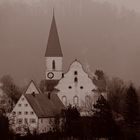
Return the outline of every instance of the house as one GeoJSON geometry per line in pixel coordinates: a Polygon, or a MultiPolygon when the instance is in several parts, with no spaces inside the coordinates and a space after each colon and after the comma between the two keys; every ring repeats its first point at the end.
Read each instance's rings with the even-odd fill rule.
{"type": "Polygon", "coordinates": [[[33,132],[40,133],[44,133],[49,131],[53,129],[53,123],[55,120],[56,116],[60,116],[61,114],[61,110],[65,108],[64,107],[62,103],[59,99],[55,93],[54,93],[50,95],[46,93],[42,93],[37,87],[34,81],[31,81],[27,88],[27,89],[23,95],[21,96],[16,105],[12,111],[10,116],[11,120],[12,128],[16,133],[23,134],[28,132],[29,130],[32,134],[33,132]]]}

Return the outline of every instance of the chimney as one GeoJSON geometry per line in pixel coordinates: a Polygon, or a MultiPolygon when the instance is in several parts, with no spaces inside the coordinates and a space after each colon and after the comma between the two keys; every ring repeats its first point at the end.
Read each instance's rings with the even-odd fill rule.
{"type": "Polygon", "coordinates": [[[32,96],[35,97],[35,92],[32,92],[32,96]]]}
{"type": "Polygon", "coordinates": [[[62,78],[64,78],[64,73],[62,73],[62,78]]]}
{"type": "Polygon", "coordinates": [[[48,95],[48,99],[52,98],[51,97],[51,93],[49,91],[48,95]]]}

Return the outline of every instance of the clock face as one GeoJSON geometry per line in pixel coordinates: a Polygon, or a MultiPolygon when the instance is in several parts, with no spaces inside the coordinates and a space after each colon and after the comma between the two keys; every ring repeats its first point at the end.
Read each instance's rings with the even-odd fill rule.
{"type": "Polygon", "coordinates": [[[47,75],[48,78],[51,79],[55,76],[54,75],[52,72],[49,72],[47,75]]]}

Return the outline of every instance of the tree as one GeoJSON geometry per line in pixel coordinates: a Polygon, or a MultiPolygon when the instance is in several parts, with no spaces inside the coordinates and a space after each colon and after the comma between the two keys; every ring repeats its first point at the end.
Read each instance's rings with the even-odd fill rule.
{"type": "Polygon", "coordinates": [[[80,114],[77,108],[75,107],[73,107],[69,106],[68,108],[64,110],[64,114],[65,120],[64,130],[67,135],[68,136],[79,137],[81,134],[81,127],[80,123],[81,125],[80,120],[80,114]]]}
{"type": "Polygon", "coordinates": [[[93,120],[92,125],[93,135],[96,137],[109,137],[107,138],[115,136],[117,132],[117,129],[116,124],[113,118],[112,111],[109,104],[107,100],[106,101],[102,95],[101,95],[98,100],[96,104],[94,106],[94,114],[92,118],[93,120]]]}
{"type": "Polygon", "coordinates": [[[0,114],[0,130],[1,134],[0,132],[0,138],[5,139],[3,140],[8,140],[9,127],[9,123],[8,119],[5,114],[1,111],[0,114]]]}
{"type": "Polygon", "coordinates": [[[133,125],[137,122],[139,118],[138,118],[140,114],[139,105],[138,95],[137,94],[135,89],[132,84],[131,84],[127,90],[126,96],[125,99],[125,105],[124,116],[126,121],[129,125],[133,125]]]}
{"type": "Polygon", "coordinates": [[[123,114],[124,98],[124,96],[126,92],[126,86],[124,82],[119,78],[112,78],[112,79],[108,81],[107,85],[108,93],[108,100],[111,107],[113,111],[119,114],[123,114]]]}
{"type": "Polygon", "coordinates": [[[4,93],[6,93],[8,96],[9,97],[12,99],[13,103],[16,103],[21,95],[21,93],[20,89],[14,82],[14,81],[11,76],[7,75],[5,75],[1,78],[0,82],[1,80],[2,86],[3,87],[1,87],[4,93]]]}
{"type": "Polygon", "coordinates": [[[105,77],[105,75],[103,71],[101,70],[97,70],[96,69],[95,74],[97,78],[97,80],[103,80],[105,77]]]}
{"type": "Polygon", "coordinates": [[[93,77],[93,82],[98,88],[99,92],[106,92],[107,86],[107,81],[108,79],[104,72],[101,70],[96,70],[95,73],[95,77],[93,77]]]}

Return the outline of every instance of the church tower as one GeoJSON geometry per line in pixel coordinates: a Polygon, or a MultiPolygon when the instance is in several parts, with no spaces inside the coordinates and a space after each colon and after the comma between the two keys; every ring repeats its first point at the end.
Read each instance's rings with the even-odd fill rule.
{"type": "Polygon", "coordinates": [[[62,77],[62,66],[63,56],[60,43],[58,34],[57,29],[54,13],[53,12],[53,17],[50,30],[49,35],[47,47],[45,55],[46,61],[46,80],[60,80],[62,77]]]}

